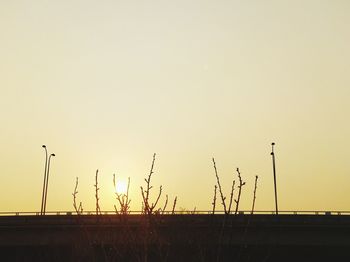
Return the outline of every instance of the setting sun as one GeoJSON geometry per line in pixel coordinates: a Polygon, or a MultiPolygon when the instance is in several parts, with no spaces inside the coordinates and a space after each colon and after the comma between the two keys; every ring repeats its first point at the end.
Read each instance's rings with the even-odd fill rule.
{"type": "Polygon", "coordinates": [[[127,192],[127,182],[122,180],[120,182],[119,180],[116,184],[116,193],[119,194],[126,194],[127,192]]]}

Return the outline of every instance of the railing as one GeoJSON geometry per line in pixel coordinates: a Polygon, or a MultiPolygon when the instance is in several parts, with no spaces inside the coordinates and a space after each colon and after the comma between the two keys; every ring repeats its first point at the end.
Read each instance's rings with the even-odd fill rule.
{"type": "MultiPolygon", "coordinates": [[[[320,211],[278,211],[279,215],[350,215],[350,211],[324,211],[318,210],[320,211]]],[[[188,214],[197,215],[204,215],[213,214],[213,211],[196,210],[192,211],[188,210],[182,211],[184,210],[179,210],[174,212],[168,211],[160,212],[160,214],[165,215],[173,215],[171,214],[180,215],[190,215],[188,214]]],[[[15,212],[10,210],[9,212],[5,211],[6,212],[0,212],[0,216],[41,216],[40,212],[20,211],[15,212]]],[[[49,211],[44,214],[50,216],[55,215],[76,215],[76,211],[49,211]]],[[[262,214],[268,215],[275,214],[275,211],[254,211],[254,215],[264,215],[262,214]]],[[[116,215],[116,211],[101,211],[100,214],[103,215],[116,215]]],[[[95,215],[97,211],[84,211],[79,215],[95,215]]],[[[143,211],[129,211],[129,215],[141,215],[143,211]]],[[[252,211],[239,211],[237,215],[250,215],[252,211]]],[[[225,214],[224,211],[215,211],[215,214],[221,215],[225,214]]],[[[234,212],[229,213],[234,215],[234,212]]]]}

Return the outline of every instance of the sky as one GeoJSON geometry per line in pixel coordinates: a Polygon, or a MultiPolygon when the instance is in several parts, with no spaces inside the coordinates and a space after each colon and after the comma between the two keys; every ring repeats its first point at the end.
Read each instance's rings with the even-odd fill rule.
{"type": "Polygon", "coordinates": [[[112,180],[115,172],[118,181],[130,179],[131,210],[141,210],[141,189],[150,169],[153,153],[157,153],[152,183],[151,200],[155,200],[159,185],[163,186],[162,206],[167,193],[170,202],[177,196],[177,210],[210,210],[216,181],[211,158],[215,158],[224,193],[228,198],[232,179],[237,179],[236,168],[240,168],[245,184],[239,209],[250,210],[252,204],[255,174],[259,176],[255,210],[274,210],[274,205],[271,142],[275,142],[279,210],[350,210],[350,144],[349,140],[350,88],[350,2],[346,0],[302,0],[232,1],[216,0],[138,1],[36,0],[30,1],[0,0],[0,180],[0,211],[40,211],[44,171],[45,155],[42,145],[47,145],[48,151],[56,154],[51,163],[46,211],[73,211],[72,200],[76,176],[79,178],[77,201],[82,201],[84,210],[95,210],[94,191],[95,170],[99,168],[100,204],[102,210],[112,210],[116,202],[112,180]]]}

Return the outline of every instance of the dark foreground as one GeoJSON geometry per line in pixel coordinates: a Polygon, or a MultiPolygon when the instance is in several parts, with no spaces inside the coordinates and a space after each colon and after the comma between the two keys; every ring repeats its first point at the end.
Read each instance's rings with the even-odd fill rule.
{"type": "Polygon", "coordinates": [[[350,216],[336,215],[236,215],[163,215],[153,216],[131,215],[126,216],[108,215],[61,215],[57,216],[22,216],[0,217],[0,261],[179,261],[350,261],[350,216]]]}

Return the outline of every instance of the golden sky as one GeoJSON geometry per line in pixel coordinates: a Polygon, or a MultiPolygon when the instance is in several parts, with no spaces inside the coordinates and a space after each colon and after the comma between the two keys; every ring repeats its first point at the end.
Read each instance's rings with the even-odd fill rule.
{"type": "Polygon", "coordinates": [[[0,5],[0,117],[1,121],[0,144],[0,211],[39,211],[44,168],[44,152],[40,145],[46,144],[57,156],[52,160],[47,205],[47,210],[71,210],[75,176],[80,180],[78,199],[83,202],[84,209],[94,210],[94,175],[97,167],[100,171],[101,210],[112,210],[114,205],[112,173],[123,179],[131,178],[132,209],[139,210],[141,206],[140,186],[150,167],[153,153],[157,153],[153,186],[163,185],[163,191],[172,199],[178,195],[178,208],[210,210],[215,180],[211,159],[215,157],[225,192],[228,196],[235,169],[239,167],[246,182],[242,195],[242,209],[250,209],[252,200],[255,175],[259,175],[256,210],[273,210],[274,206],[270,142],[276,142],[277,178],[280,210],[349,210],[350,180],[350,121],[350,0],[231,1],[218,0],[136,1],[38,1],[1,0],[0,5]]]}

